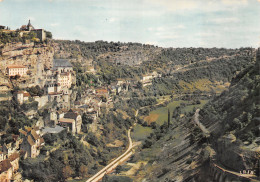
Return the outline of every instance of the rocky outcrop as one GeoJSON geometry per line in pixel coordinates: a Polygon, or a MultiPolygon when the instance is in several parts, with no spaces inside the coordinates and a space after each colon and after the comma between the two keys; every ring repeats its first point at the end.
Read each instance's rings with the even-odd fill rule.
{"type": "Polygon", "coordinates": [[[98,57],[98,59],[105,60],[118,65],[127,65],[132,66],[139,65],[144,62],[151,60],[154,60],[159,53],[161,53],[161,49],[157,48],[158,49],[150,49],[141,47],[140,49],[128,50],[121,50],[115,53],[103,54],[98,57]]]}
{"type": "Polygon", "coordinates": [[[43,64],[46,68],[50,68],[52,65],[52,61],[54,53],[54,49],[49,46],[45,44],[36,44],[34,43],[24,44],[20,42],[18,43],[11,43],[4,46],[1,51],[1,63],[0,65],[2,70],[9,65],[17,64],[21,64],[27,66],[31,68],[35,68],[38,60],[41,60],[43,64]]]}
{"type": "Polygon", "coordinates": [[[22,65],[28,67],[28,69],[29,75],[28,75],[24,77],[20,81],[24,84],[25,82],[25,87],[30,85],[37,84],[37,80],[41,77],[41,74],[44,68],[51,68],[52,66],[53,58],[54,54],[54,50],[49,44],[41,43],[33,43],[33,42],[25,44],[19,42],[17,43],[10,43],[3,46],[0,51],[1,56],[0,57],[0,69],[6,76],[6,70],[7,66],[12,65],[22,65]]]}

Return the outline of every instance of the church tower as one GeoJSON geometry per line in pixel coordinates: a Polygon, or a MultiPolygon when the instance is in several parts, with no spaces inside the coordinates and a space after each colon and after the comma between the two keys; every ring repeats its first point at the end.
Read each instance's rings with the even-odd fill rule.
{"type": "Polygon", "coordinates": [[[34,28],[31,24],[30,19],[27,26],[28,31],[34,30],[34,28]]]}

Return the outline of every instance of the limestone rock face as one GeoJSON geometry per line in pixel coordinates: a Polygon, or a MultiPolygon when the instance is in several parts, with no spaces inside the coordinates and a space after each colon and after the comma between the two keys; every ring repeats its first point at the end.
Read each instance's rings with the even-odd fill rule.
{"type": "Polygon", "coordinates": [[[30,43],[24,44],[20,42],[16,43],[10,43],[5,45],[0,48],[0,69],[2,73],[6,76],[6,70],[7,66],[12,65],[22,65],[28,67],[28,70],[31,74],[24,77],[20,80],[27,84],[24,86],[29,86],[34,84],[36,83],[37,85],[37,81],[41,76],[41,74],[44,68],[51,68],[52,66],[53,58],[54,54],[54,50],[49,44],[41,43],[30,43]]]}

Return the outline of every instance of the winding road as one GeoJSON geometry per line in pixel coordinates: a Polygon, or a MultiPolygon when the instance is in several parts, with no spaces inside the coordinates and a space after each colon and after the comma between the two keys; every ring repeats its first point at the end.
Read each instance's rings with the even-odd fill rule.
{"type": "Polygon", "coordinates": [[[195,122],[206,136],[207,137],[211,136],[210,135],[210,133],[207,129],[199,120],[199,113],[200,109],[197,109],[194,115],[194,120],[195,122]]]}
{"type": "Polygon", "coordinates": [[[221,167],[218,165],[214,163],[213,164],[214,166],[221,170],[225,173],[225,172],[235,175],[239,177],[242,177],[247,179],[251,181],[252,182],[260,182],[259,180],[251,178],[253,177],[257,177],[255,175],[245,174],[241,174],[237,172],[232,171],[225,169],[222,167],[221,167]]]}
{"type": "Polygon", "coordinates": [[[130,134],[131,132],[132,127],[130,127],[130,129],[128,131],[128,136],[129,144],[128,148],[124,153],[114,160],[112,162],[102,169],[97,173],[86,181],[87,182],[96,182],[102,179],[105,174],[111,171],[116,168],[119,164],[129,158],[133,153],[131,149],[134,147],[132,141],[130,134]]]}

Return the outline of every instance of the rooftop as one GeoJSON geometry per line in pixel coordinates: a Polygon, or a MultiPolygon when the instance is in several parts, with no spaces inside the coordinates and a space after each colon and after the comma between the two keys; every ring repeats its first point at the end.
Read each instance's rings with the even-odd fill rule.
{"type": "Polygon", "coordinates": [[[19,153],[16,152],[12,154],[7,158],[11,161],[15,161],[14,160],[20,157],[19,153]]]}
{"type": "Polygon", "coordinates": [[[25,66],[21,65],[10,65],[6,67],[9,69],[14,68],[27,68],[25,66]]]}
{"type": "Polygon", "coordinates": [[[32,138],[30,134],[27,139],[28,143],[32,146],[33,145],[35,145],[35,143],[32,138]]]}
{"type": "Polygon", "coordinates": [[[72,67],[72,66],[68,59],[54,59],[53,62],[53,69],[58,69],[60,67],[72,67]]]}
{"type": "Polygon", "coordinates": [[[64,123],[74,123],[76,121],[74,119],[62,118],[61,119],[60,117],[59,122],[64,123]]]}
{"type": "Polygon", "coordinates": [[[40,137],[36,132],[35,130],[31,130],[31,135],[33,136],[34,140],[36,140],[40,138],[40,137]]]}
{"type": "Polygon", "coordinates": [[[61,93],[59,92],[52,92],[48,93],[48,95],[61,95],[61,93]]]}
{"type": "Polygon", "coordinates": [[[10,164],[10,160],[7,159],[3,161],[0,163],[0,174],[6,171],[12,167],[11,162],[10,164]]]}
{"type": "Polygon", "coordinates": [[[64,118],[69,118],[75,120],[77,119],[75,118],[77,118],[79,114],[75,112],[71,109],[71,110],[64,115],[64,118]]]}
{"type": "Polygon", "coordinates": [[[99,93],[108,93],[108,90],[106,89],[96,89],[96,92],[99,93]]]}
{"type": "Polygon", "coordinates": [[[60,126],[56,125],[54,128],[50,127],[46,127],[41,131],[45,134],[46,133],[60,133],[63,129],[64,131],[64,128],[60,126]]]}
{"type": "Polygon", "coordinates": [[[30,97],[30,95],[27,91],[26,93],[23,93],[23,97],[30,97]]]}
{"type": "Polygon", "coordinates": [[[19,132],[24,135],[27,136],[27,132],[22,129],[19,129],[19,132]]]}

